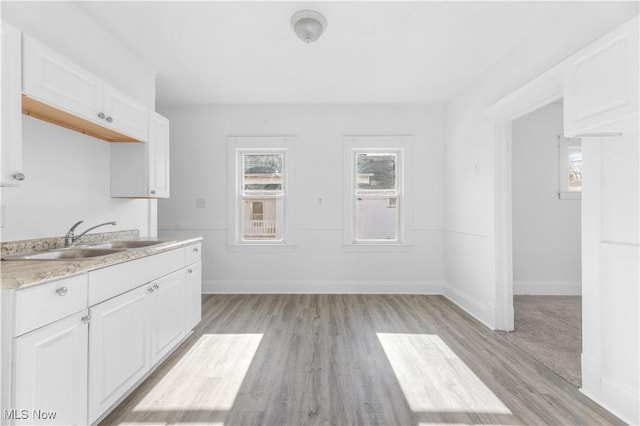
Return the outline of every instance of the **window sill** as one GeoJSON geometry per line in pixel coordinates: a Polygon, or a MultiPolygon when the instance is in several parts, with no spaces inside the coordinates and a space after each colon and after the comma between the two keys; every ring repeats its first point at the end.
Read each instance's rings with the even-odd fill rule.
{"type": "Polygon", "coordinates": [[[296,251],[296,244],[227,244],[227,252],[246,253],[271,253],[294,252],[296,251]]]}
{"type": "Polygon", "coordinates": [[[560,201],[561,200],[580,200],[581,198],[581,192],[579,191],[562,191],[558,193],[560,201]]]}
{"type": "Polygon", "coordinates": [[[392,244],[343,244],[343,248],[344,252],[373,252],[388,253],[405,252],[409,252],[413,251],[413,245],[409,244],[400,244],[396,243],[392,244]]]}

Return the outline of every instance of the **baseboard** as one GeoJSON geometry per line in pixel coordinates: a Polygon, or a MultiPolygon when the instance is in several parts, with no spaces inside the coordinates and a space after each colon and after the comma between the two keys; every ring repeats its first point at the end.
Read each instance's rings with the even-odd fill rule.
{"type": "Polygon", "coordinates": [[[600,364],[594,359],[582,353],[581,356],[581,366],[582,382],[581,391],[586,394],[592,399],[596,400],[600,398],[600,384],[601,380],[600,375],[600,364]]]}
{"type": "Polygon", "coordinates": [[[233,281],[203,280],[202,290],[203,294],[410,294],[443,295],[443,282],[439,281],[233,281]]]}
{"type": "Polygon", "coordinates": [[[582,283],[579,281],[514,281],[513,286],[513,295],[553,295],[580,296],[582,293],[582,283]]]}
{"type": "Polygon", "coordinates": [[[445,284],[444,289],[444,296],[450,300],[475,318],[491,329],[495,329],[494,323],[495,311],[495,306],[481,302],[453,287],[451,285],[445,284]]]}
{"type": "Polygon", "coordinates": [[[624,383],[610,377],[602,375],[600,369],[600,365],[582,353],[582,365],[583,385],[580,390],[584,394],[599,405],[612,413],[628,424],[635,425],[640,424],[640,395],[624,383]]]}

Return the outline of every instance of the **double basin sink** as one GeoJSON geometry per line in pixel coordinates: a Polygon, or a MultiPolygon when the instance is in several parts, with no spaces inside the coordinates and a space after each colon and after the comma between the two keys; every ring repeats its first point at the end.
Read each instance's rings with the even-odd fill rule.
{"type": "Polygon", "coordinates": [[[127,240],[119,240],[74,247],[55,249],[42,252],[28,254],[12,255],[3,257],[3,260],[76,260],[89,259],[121,252],[131,249],[143,248],[166,243],[170,241],[127,240]]]}

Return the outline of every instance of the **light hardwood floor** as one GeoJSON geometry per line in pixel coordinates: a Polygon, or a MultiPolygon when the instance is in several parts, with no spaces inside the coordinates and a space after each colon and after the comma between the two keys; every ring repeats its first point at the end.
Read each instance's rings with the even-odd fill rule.
{"type": "Polygon", "coordinates": [[[216,295],[203,297],[203,320],[194,333],[168,360],[106,418],[103,424],[312,425],[321,424],[344,425],[518,424],[575,425],[618,424],[622,422],[584,396],[564,380],[501,337],[488,329],[442,296],[382,295],[216,295]]]}

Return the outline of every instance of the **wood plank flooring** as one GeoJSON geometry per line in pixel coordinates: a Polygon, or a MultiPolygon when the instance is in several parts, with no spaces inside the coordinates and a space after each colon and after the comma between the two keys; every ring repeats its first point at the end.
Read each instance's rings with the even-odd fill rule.
{"type": "Polygon", "coordinates": [[[104,420],[103,424],[329,425],[525,424],[570,425],[623,424],[620,420],[592,402],[564,380],[496,333],[489,330],[442,296],[384,295],[212,295],[203,297],[203,320],[190,338],[133,393],[104,420]]]}

